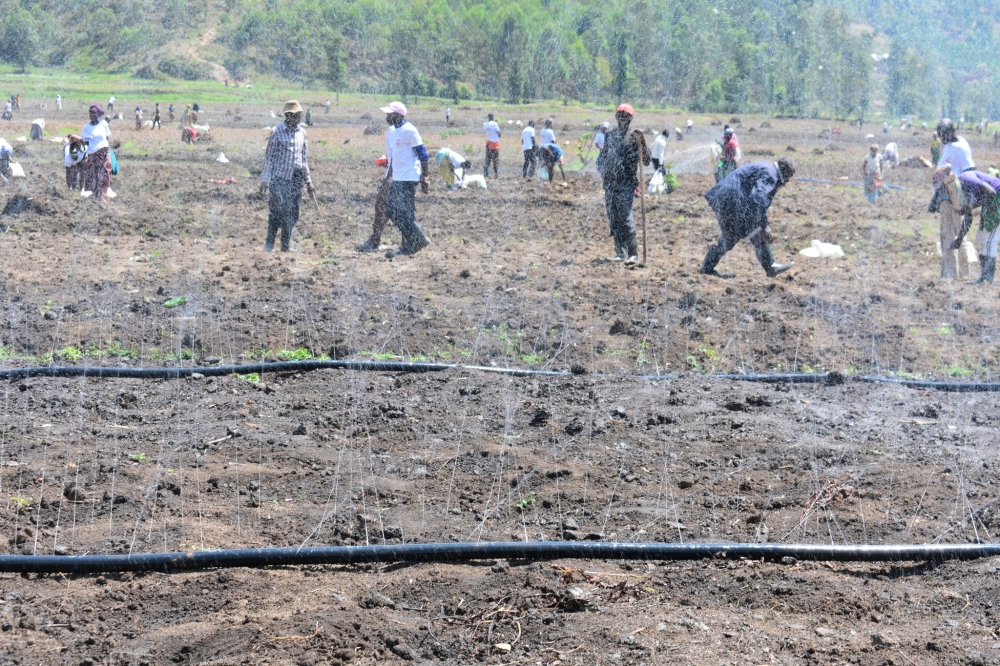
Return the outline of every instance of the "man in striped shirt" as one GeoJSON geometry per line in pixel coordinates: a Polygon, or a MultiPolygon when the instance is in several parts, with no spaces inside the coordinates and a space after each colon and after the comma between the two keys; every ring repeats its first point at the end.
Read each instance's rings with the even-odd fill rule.
{"type": "Polygon", "coordinates": [[[260,192],[262,196],[270,187],[268,228],[264,251],[272,251],[277,231],[281,231],[281,251],[290,251],[290,239],[293,226],[298,221],[303,183],[312,196],[315,192],[307,161],[307,141],[305,131],[299,126],[302,118],[302,108],[297,101],[291,100],[284,105],[284,123],[276,126],[269,137],[265,155],[260,192]]]}

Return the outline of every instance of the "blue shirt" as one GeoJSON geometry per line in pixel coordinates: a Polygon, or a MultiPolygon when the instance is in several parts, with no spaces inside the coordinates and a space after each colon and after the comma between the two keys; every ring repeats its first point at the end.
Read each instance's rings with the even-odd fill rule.
{"type": "Polygon", "coordinates": [[[554,143],[546,143],[541,146],[542,151],[549,151],[552,156],[553,161],[557,161],[562,158],[564,154],[562,149],[558,145],[554,143]]]}

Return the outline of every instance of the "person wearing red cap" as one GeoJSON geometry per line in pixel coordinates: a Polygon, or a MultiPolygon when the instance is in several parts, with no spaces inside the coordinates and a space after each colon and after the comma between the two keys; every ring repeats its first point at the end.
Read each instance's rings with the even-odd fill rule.
{"type": "Polygon", "coordinates": [[[630,124],[634,116],[634,109],[628,104],[620,104],[616,111],[617,127],[606,133],[603,155],[603,170],[602,174],[606,207],[611,234],[614,238],[616,255],[611,261],[623,261],[629,264],[638,263],[638,252],[635,225],[632,211],[636,189],[638,185],[638,171],[640,157],[644,166],[650,164],[651,157],[641,130],[629,131],[630,124]]]}
{"type": "Polygon", "coordinates": [[[400,255],[414,255],[429,244],[429,240],[416,221],[415,194],[418,181],[424,194],[428,193],[429,154],[416,128],[404,119],[408,110],[402,102],[395,101],[380,110],[386,114],[386,121],[390,128],[386,135],[386,152],[389,162],[386,178],[392,179],[387,199],[388,216],[401,232],[402,240],[399,249],[389,249],[385,256],[390,259],[400,255]]]}

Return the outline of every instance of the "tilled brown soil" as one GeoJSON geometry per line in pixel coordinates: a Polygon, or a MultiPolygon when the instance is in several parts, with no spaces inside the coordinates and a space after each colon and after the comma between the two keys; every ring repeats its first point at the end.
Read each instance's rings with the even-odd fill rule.
{"type": "MultiPolygon", "coordinates": [[[[181,147],[172,128],[161,135],[118,128],[122,173],[112,184],[120,197],[103,207],[67,194],[53,143],[18,148],[30,179],[2,193],[32,196],[28,211],[3,217],[2,352],[8,366],[40,363],[150,365],[238,363],[253,358],[389,358],[585,370],[575,377],[515,379],[456,370],[420,375],[337,371],[176,381],[36,379],[3,384],[0,545],[7,553],[122,553],[241,547],[491,540],[755,541],[828,543],[993,542],[999,529],[995,398],[990,394],[942,394],[884,385],[762,385],[712,380],[701,373],[833,370],[987,380],[996,361],[995,291],[937,279],[934,221],[925,211],[928,171],[894,169],[888,181],[905,185],[871,208],[858,188],[795,182],[779,193],[772,211],[778,260],[788,260],[813,238],[842,244],[849,255],[840,261],[798,260],[790,274],[768,281],[742,246],[723,260],[740,277],[725,282],[696,275],[716,224],[702,197],[711,177],[682,174],[679,192],[647,201],[648,267],[629,270],[603,260],[610,252],[599,186],[590,173],[571,173],[568,188],[520,182],[515,142],[505,141],[503,176],[488,189],[445,193],[436,174],[432,194],[418,196],[419,218],[435,242],[417,257],[391,260],[352,252],[367,233],[383,139],[361,136],[361,110],[345,110],[309,131],[320,208],[306,204],[294,254],[261,252],[267,210],[254,194],[267,115],[260,109],[238,124],[220,113],[209,145],[181,147]],[[684,374],[684,378],[656,381],[629,379],[627,374],[684,374]]],[[[693,563],[560,561],[244,570],[166,575],[5,577],[0,652],[8,663],[372,663],[393,660],[506,663],[740,663],[987,664],[1000,662],[997,562],[879,565],[707,560],[693,563]]],[[[855,179],[866,140],[857,129],[821,137],[830,122],[773,121],[742,135],[744,149],[791,155],[804,177],[855,179]]],[[[477,161],[483,155],[473,109],[465,133],[445,139],[477,161]]],[[[432,148],[443,143],[430,110],[416,119],[432,148]]],[[[903,153],[923,153],[929,137],[897,134],[903,153]]],[[[559,137],[574,140],[587,125],[582,112],[567,119],[559,137]]],[[[973,141],[978,161],[989,161],[988,146],[973,141]]],[[[694,140],[710,141],[716,128],[703,127],[694,140]]]]}

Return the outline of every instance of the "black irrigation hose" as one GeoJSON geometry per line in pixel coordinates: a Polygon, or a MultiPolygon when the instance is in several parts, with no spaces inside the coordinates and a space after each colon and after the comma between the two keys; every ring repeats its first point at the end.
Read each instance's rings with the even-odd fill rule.
{"type": "MultiPolygon", "coordinates": [[[[224,376],[235,374],[297,372],[327,369],[361,370],[377,372],[401,372],[414,373],[435,372],[457,369],[524,377],[531,376],[571,376],[584,373],[573,371],[541,370],[440,363],[365,360],[302,360],[294,361],[250,363],[241,365],[140,368],[101,366],[38,366],[0,370],[0,379],[12,381],[34,377],[64,377],[174,379],[199,374],[203,376],[224,376]]],[[[716,374],[700,376],[709,379],[718,379],[767,383],[810,383],[843,384],[849,379],[871,383],[889,383],[914,388],[930,389],[948,392],[1000,392],[1000,382],[945,382],[870,376],[845,375],[839,372],[819,373],[716,374]]],[[[656,381],[678,379],[679,375],[631,375],[624,378],[656,381]]]]}
{"type": "Polygon", "coordinates": [[[539,560],[567,559],[642,560],[694,560],[706,558],[782,561],[787,558],[798,560],[854,562],[915,562],[975,559],[1000,556],[1000,544],[834,545],[752,543],[631,543],[578,542],[516,542],[448,543],[297,548],[234,549],[227,550],[121,555],[54,556],[48,555],[0,555],[0,573],[65,573],[88,574],[134,571],[179,571],[217,568],[378,563],[451,563],[475,560],[506,559],[539,560]]]}

